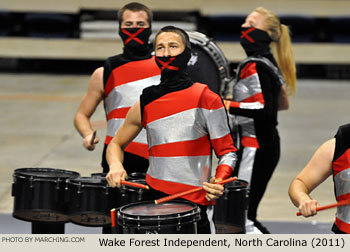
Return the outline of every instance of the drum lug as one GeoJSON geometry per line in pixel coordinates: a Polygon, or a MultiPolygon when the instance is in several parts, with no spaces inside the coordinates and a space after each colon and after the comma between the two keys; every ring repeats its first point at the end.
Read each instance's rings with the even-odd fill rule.
{"type": "Polygon", "coordinates": [[[181,229],[181,217],[179,213],[178,216],[178,222],[177,231],[180,231],[181,229]]]}
{"type": "Polygon", "coordinates": [[[160,223],[160,216],[158,216],[158,230],[162,229],[161,228],[160,223]]]}
{"type": "Polygon", "coordinates": [[[55,191],[56,189],[55,194],[55,200],[56,202],[59,201],[59,196],[60,182],[60,178],[57,178],[56,183],[55,191]]]}
{"type": "Polygon", "coordinates": [[[16,191],[17,185],[18,184],[14,183],[12,185],[12,191],[11,196],[14,197],[15,197],[17,192],[16,191]]]}
{"type": "Polygon", "coordinates": [[[137,227],[139,231],[140,229],[140,217],[138,215],[137,219],[138,221],[138,226],[137,227]]]}
{"type": "Polygon", "coordinates": [[[77,192],[79,194],[83,193],[83,191],[81,190],[83,186],[82,187],[81,182],[79,182],[77,192]]]}
{"type": "Polygon", "coordinates": [[[58,178],[56,182],[56,190],[59,190],[60,188],[60,178],[58,178]]]}
{"type": "Polygon", "coordinates": [[[142,201],[142,193],[143,193],[142,189],[139,189],[138,192],[138,201],[142,201]]]}
{"type": "Polygon", "coordinates": [[[34,180],[33,176],[30,176],[29,181],[30,182],[29,189],[30,193],[29,191],[30,198],[29,196],[30,200],[33,200],[34,196],[34,186],[33,184],[34,180]]]}
{"type": "Polygon", "coordinates": [[[228,200],[228,196],[229,190],[226,188],[225,187],[224,194],[224,200],[228,200]]]}
{"type": "Polygon", "coordinates": [[[109,195],[109,186],[108,183],[104,189],[107,191],[105,191],[105,195],[109,195]]]}

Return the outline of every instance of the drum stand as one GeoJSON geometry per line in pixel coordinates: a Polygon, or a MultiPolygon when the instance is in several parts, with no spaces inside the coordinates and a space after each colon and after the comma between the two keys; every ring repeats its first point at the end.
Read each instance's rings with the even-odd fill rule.
{"type": "Polygon", "coordinates": [[[40,222],[32,222],[32,234],[64,234],[65,230],[65,223],[58,223],[40,222]]]}

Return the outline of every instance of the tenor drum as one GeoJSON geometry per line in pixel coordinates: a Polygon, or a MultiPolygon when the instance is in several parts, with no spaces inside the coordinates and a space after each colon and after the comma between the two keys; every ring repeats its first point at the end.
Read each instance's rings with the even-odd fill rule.
{"type": "Polygon", "coordinates": [[[110,210],[119,206],[120,193],[118,188],[111,188],[104,177],[93,176],[91,177],[80,177],[68,180],[67,185],[69,204],[68,216],[70,221],[78,225],[95,227],[102,226],[109,226],[111,223],[110,210]]]}
{"type": "Polygon", "coordinates": [[[217,200],[214,209],[214,220],[216,228],[216,233],[245,233],[246,213],[248,205],[248,199],[249,195],[248,184],[246,181],[238,179],[229,183],[225,184],[225,189],[223,195],[217,200]]]}
{"type": "Polygon", "coordinates": [[[197,233],[197,223],[200,219],[200,208],[194,203],[182,201],[175,201],[167,202],[157,205],[152,200],[147,202],[140,202],[129,204],[118,209],[117,214],[118,225],[120,226],[124,234],[193,234],[197,233]]]}
{"type": "Polygon", "coordinates": [[[188,61],[187,71],[192,79],[193,81],[202,83],[207,84],[212,91],[220,95],[224,92],[226,86],[232,78],[232,75],[230,70],[229,63],[225,57],[222,51],[216,44],[213,40],[209,38],[205,35],[201,33],[193,31],[187,31],[190,38],[191,48],[191,52],[192,56],[189,62],[188,61]]]}
{"type": "MultiPolygon", "coordinates": [[[[133,187],[128,185],[121,185],[117,196],[118,198],[117,204],[119,204],[115,207],[118,207],[126,205],[132,203],[143,201],[153,200],[154,199],[150,191],[146,189],[133,187]]],[[[127,177],[126,181],[143,184],[146,185],[146,181],[145,180],[146,174],[144,173],[135,172],[130,174],[129,173],[128,179],[127,177]]],[[[94,173],[90,175],[93,177],[99,177],[104,178],[106,177],[106,173],[94,173]]]]}
{"type": "Polygon", "coordinates": [[[80,173],[65,170],[49,168],[20,168],[15,170],[14,175],[13,173],[14,182],[12,186],[12,195],[14,198],[14,204],[13,217],[22,220],[34,222],[48,222],[63,223],[68,221],[67,211],[68,213],[68,203],[65,197],[65,192],[66,182],[68,179],[78,177],[80,173]]]}

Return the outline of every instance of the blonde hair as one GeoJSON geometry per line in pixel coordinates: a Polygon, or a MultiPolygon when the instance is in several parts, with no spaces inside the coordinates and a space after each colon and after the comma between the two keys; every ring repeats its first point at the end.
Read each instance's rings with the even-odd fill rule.
{"type": "Polygon", "coordinates": [[[265,22],[265,28],[273,41],[276,44],[277,58],[278,65],[286,82],[289,94],[295,93],[296,87],[296,68],[291,44],[290,33],[289,28],[285,25],[281,24],[279,19],[276,14],[262,7],[258,7],[253,11],[263,15],[266,17],[265,22]]]}

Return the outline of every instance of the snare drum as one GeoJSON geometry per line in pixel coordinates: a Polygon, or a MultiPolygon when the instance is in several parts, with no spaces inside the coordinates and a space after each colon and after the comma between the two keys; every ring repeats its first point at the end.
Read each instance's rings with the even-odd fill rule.
{"type": "Polygon", "coordinates": [[[12,195],[14,198],[14,204],[13,217],[24,221],[41,222],[59,222],[63,223],[68,221],[67,210],[68,212],[68,204],[65,197],[66,180],[71,178],[78,177],[80,173],[65,170],[48,168],[20,168],[15,170],[14,175],[13,173],[14,182],[12,186],[12,195]]]}
{"type": "Polygon", "coordinates": [[[213,40],[210,39],[205,35],[201,33],[193,31],[187,31],[189,36],[191,45],[191,52],[192,56],[188,63],[188,65],[186,70],[190,76],[193,81],[202,83],[207,84],[212,91],[220,95],[222,94],[226,86],[230,81],[232,79],[232,75],[230,70],[229,63],[225,57],[222,51],[216,44],[213,40]]]}
{"type": "Polygon", "coordinates": [[[122,229],[124,234],[193,234],[197,233],[197,223],[200,219],[200,208],[194,203],[182,201],[173,201],[167,202],[157,205],[152,201],[140,202],[130,204],[122,207],[117,210],[117,216],[118,224],[122,229]]]}
{"type": "Polygon", "coordinates": [[[67,185],[69,204],[69,210],[68,212],[69,220],[74,223],[79,225],[96,227],[101,226],[109,226],[111,223],[110,210],[119,206],[120,193],[118,188],[111,188],[104,177],[100,176],[95,176],[93,177],[80,177],[68,180],[67,185]]]}
{"type": "Polygon", "coordinates": [[[225,189],[223,195],[217,200],[214,209],[214,220],[216,229],[216,233],[245,233],[246,212],[248,205],[248,199],[249,195],[248,184],[246,181],[238,179],[229,183],[225,184],[225,189]]]}

